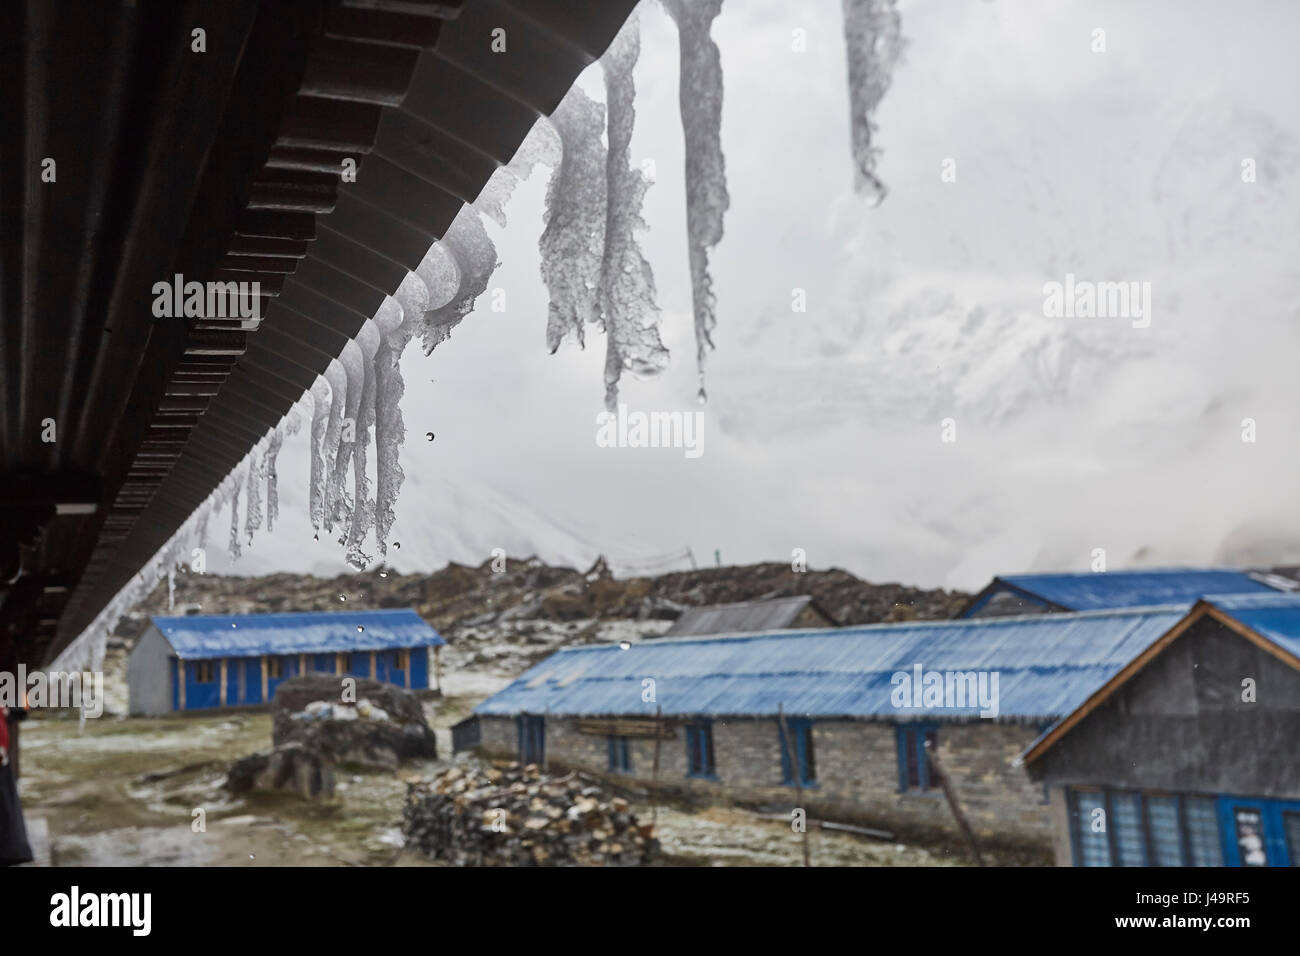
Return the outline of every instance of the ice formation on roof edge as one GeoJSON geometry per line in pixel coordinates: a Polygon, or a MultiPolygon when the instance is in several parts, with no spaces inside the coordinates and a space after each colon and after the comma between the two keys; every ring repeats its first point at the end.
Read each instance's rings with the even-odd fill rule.
{"type": "Polygon", "coordinates": [[[580,347],[585,347],[585,326],[600,320],[599,294],[606,225],[606,157],[601,138],[605,123],[605,108],[575,86],[571,89],[549,119],[562,145],[559,161],[554,165],[545,196],[544,227],[539,242],[541,276],[549,295],[546,346],[552,354],[571,332],[580,347]]]}
{"type": "Polygon", "coordinates": [[[604,372],[606,408],[612,412],[617,409],[619,380],[624,369],[641,376],[655,376],[668,366],[669,353],[660,339],[653,273],[636,238],[636,230],[646,228],[641,212],[649,181],[642,171],[630,165],[630,146],[635,116],[635,89],[632,72],[640,52],[639,26],[634,13],[601,59],[605,77],[607,130],[605,243],[601,264],[599,305],[606,338],[607,353],[604,372]]]}
{"type": "Polygon", "coordinates": [[[901,20],[894,0],[842,0],[846,46],[852,146],[856,190],[879,205],[887,194],[887,188],[876,175],[875,166],[880,150],[872,145],[872,138],[877,128],[873,116],[890,85],[892,73],[906,45],[901,36],[901,20]]]}
{"type": "Polygon", "coordinates": [[[701,401],[705,400],[704,373],[706,352],[715,347],[711,337],[716,324],[716,303],[708,261],[709,249],[722,240],[724,215],[730,204],[725,179],[725,162],[721,146],[721,122],[723,83],[719,49],[710,35],[711,25],[721,10],[722,0],[662,0],[665,8],[678,27],[680,55],[679,102],[684,136],[688,240],[701,401]]]}

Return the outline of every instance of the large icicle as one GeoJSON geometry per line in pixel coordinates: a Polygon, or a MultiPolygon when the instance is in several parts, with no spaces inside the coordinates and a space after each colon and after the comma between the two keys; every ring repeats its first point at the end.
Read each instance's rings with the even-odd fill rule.
{"type": "Polygon", "coordinates": [[[239,531],[239,498],[244,476],[240,475],[236,477],[229,497],[231,510],[231,520],[229,544],[229,552],[233,560],[238,560],[242,553],[239,531]]]}
{"type": "Polygon", "coordinates": [[[277,426],[270,440],[264,461],[264,470],[267,483],[266,502],[266,521],[268,533],[273,532],[275,523],[279,515],[277,460],[286,433],[283,428],[277,426]]]}
{"type": "Polygon", "coordinates": [[[369,445],[371,429],[375,422],[376,381],[375,358],[381,339],[380,333],[373,320],[367,320],[358,332],[355,341],[362,353],[364,377],[356,427],[356,440],[353,447],[352,460],[354,483],[353,508],[346,541],[348,563],[358,570],[364,570],[371,558],[362,551],[362,545],[372,525],[374,514],[374,504],[370,497],[371,488],[367,467],[367,449],[369,445]]]}
{"type": "MultiPolygon", "coordinates": [[[[449,338],[451,331],[473,308],[476,299],[487,287],[489,281],[498,264],[495,247],[485,230],[479,212],[471,206],[464,206],[460,211],[442,240],[434,246],[446,254],[455,272],[455,290],[449,299],[427,310],[420,332],[423,351],[427,355],[449,338]]],[[[439,301],[436,295],[430,302],[439,301]]]]}
{"type": "Polygon", "coordinates": [[[320,482],[321,526],[327,531],[332,531],[334,522],[334,513],[337,505],[338,483],[334,477],[334,464],[338,455],[345,419],[347,415],[347,396],[348,374],[341,359],[335,359],[326,368],[324,375],[330,388],[331,398],[328,420],[322,443],[321,454],[322,458],[320,482]]]}
{"type": "Polygon", "coordinates": [[[264,471],[264,457],[259,464],[258,455],[259,448],[255,447],[249,455],[249,465],[246,485],[247,489],[245,527],[248,543],[251,547],[255,533],[260,529],[263,520],[262,507],[261,481],[264,471]]]}
{"type": "Polygon", "coordinates": [[[326,462],[328,471],[325,507],[325,528],[333,532],[335,523],[343,528],[337,543],[344,544],[347,539],[346,526],[350,524],[353,504],[346,492],[346,478],[360,434],[359,418],[366,377],[366,357],[356,340],[349,340],[339,354],[339,361],[346,378],[335,400],[342,405],[344,413],[340,420],[340,427],[332,457],[327,453],[326,462]]]}
{"type": "Polygon", "coordinates": [[[539,242],[542,277],[550,294],[546,335],[547,347],[553,354],[566,336],[572,332],[581,348],[585,343],[585,324],[600,321],[600,280],[605,241],[606,215],[606,151],[601,139],[605,124],[603,105],[593,101],[575,85],[550,117],[562,143],[562,155],[548,184],[545,202],[545,227],[539,242]]]}
{"type": "Polygon", "coordinates": [[[885,199],[887,188],[876,175],[875,167],[880,150],[872,146],[872,138],[877,128],[872,116],[889,87],[893,70],[904,48],[900,30],[900,17],[893,0],[842,0],[847,57],[848,83],[851,120],[851,139],[855,170],[856,189],[877,205],[885,199]]]}
{"type": "Polygon", "coordinates": [[[375,534],[378,556],[382,559],[387,555],[387,540],[394,521],[396,500],[405,476],[399,461],[399,451],[405,439],[405,428],[401,404],[405,386],[400,364],[401,357],[415,332],[422,322],[430,300],[430,286],[418,272],[425,267],[423,262],[415,273],[409,273],[396,290],[393,301],[397,312],[395,325],[391,309],[381,308],[376,320],[383,338],[375,360],[377,382],[376,395],[376,474],[375,534]]]}
{"type": "Polygon", "coordinates": [[[318,532],[321,527],[324,507],[325,471],[325,445],[326,431],[329,426],[332,400],[332,391],[328,379],[323,375],[317,378],[310,391],[314,403],[309,435],[309,514],[313,530],[318,532]]]}
{"type": "Polygon", "coordinates": [[[723,89],[720,53],[710,34],[711,24],[719,13],[723,0],[662,0],[666,10],[678,25],[680,56],[679,102],[684,134],[689,250],[701,401],[705,400],[704,373],[706,351],[713,348],[712,332],[716,324],[715,300],[708,262],[708,250],[722,239],[724,215],[729,205],[720,135],[723,89]]]}
{"type": "Polygon", "coordinates": [[[635,117],[633,69],[640,53],[639,27],[635,13],[624,26],[601,60],[607,89],[608,149],[606,160],[606,195],[605,246],[602,260],[599,302],[607,339],[605,370],[605,405],[610,412],[617,410],[619,380],[624,369],[643,376],[656,375],[667,366],[669,353],[660,340],[653,273],[636,239],[636,230],[646,228],[640,211],[649,182],[641,170],[630,166],[630,147],[635,117]]]}

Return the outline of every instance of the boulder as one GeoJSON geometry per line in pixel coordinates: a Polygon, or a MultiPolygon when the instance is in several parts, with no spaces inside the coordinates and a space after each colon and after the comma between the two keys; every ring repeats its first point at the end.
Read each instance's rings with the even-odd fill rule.
{"type": "Polygon", "coordinates": [[[289,742],[274,748],[271,752],[254,754],[236,761],[229,771],[225,785],[226,789],[237,794],[258,790],[279,790],[293,792],[307,799],[323,799],[334,795],[336,783],[334,764],[327,756],[308,748],[299,742],[289,742]]]}

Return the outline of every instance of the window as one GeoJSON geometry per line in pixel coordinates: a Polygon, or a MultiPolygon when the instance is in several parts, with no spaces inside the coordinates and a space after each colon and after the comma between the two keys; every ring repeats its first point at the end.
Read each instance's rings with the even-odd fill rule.
{"type": "Polygon", "coordinates": [[[215,664],[213,661],[206,660],[195,662],[195,678],[196,682],[201,684],[212,683],[215,681],[215,664]]]}
{"type": "MultiPolygon", "coordinates": [[[[815,783],[815,768],[813,744],[812,721],[805,718],[786,718],[785,725],[797,755],[800,785],[808,786],[815,783]]],[[[787,785],[793,785],[795,780],[787,743],[787,734],[782,731],[779,720],[777,725],[780,742],[782,767],[782,782],[787,785]]]]}
{"type": "Polygon", "coordinates": [[[406,671],[408,662],[408,652],[404,650],[393,651],[393,656],[392,669],[400,671],[406,671]]]}
{"type": "Polygon", "coordinates": [[[629,738],[625,736],[607,735],[608,767],[609,772],[626,773],[631,773],[629,738]]]}
{"type": "Polygon", "coordinates": [[[712,778],[715,774],[714,756],[711,723],[706,721],[686,725],[685,730],[688,776],[712,778]]]}
{"type": "Polygon", "coordinates": [[[1169,794],[1150,794],[1070,788],[1068,792],[1070,830],[1075,866],[1222,866],[1222,851],[1214,798],[1169,794]]]}
{"type": "Polygon", "coordinates": [[[1292,866],[1300,866],[1300,812],[1294,811],[1283,811],[1283,826],[1285,837],[1292,866]]]}
{"type": "Polygon", "coordinates": [[[1150,862],[1154,866],[1181,866],[1183,853],[1179,815],[1178,796],[1149,796],[1145,799],[1150,862]]]}
{"type": "Polygon", "coordinates": [[[926,749],[927,742],[932,747],[937,746],[937,727],[933,725],[906,724],[897,726],[897,739],[900,785],[900,792],[923,791],[934,789],[937,784],[926,749]]]}
{"type": "Polygon", "coordinates": [[[281,679],[284,675],[284,662],[282,657],[267,657],[267,673],[269,679],[281,679]]]}
{"type": "Polygon", "coordinates": [[[1119,866],[1146,866],[1145,839],[1143,830],[1141,797],[1134,793],[1111,793],[1110,797],[1111,809],[1108,821],[1114,851],[1113,858],[1119,866]]]}
{"type": "Polygon", "coordinates": [[[1069,792],[1070,826],[1076,865],[1087,867],[1110,867],[1110,848],[1107,830],[1107,819],[1106,794],[1099,791],[1071,791],[1069,792]]]}
{"type": "Polygon", "coordinates": [[[1184,797],[1180,800],[1187,837],[1187,862],[1189,866],[1208,867],[1223,866],[1222,849],[1215,803],[1214,799],[1206,797],[1184,797]]]}

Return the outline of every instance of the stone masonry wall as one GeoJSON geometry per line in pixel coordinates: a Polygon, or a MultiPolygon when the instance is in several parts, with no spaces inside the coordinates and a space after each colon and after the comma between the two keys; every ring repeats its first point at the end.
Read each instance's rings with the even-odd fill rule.
{"type": "MultiPolygon", "coordinates": [[[[930,840],[961,835],[941,791],[900,793],[896,732],[894,723],[827,719],[812,724],[816,786],[805,788],[803,804],[811,817],[857,823],[893,831],[903,836],[930,840]]],[[[1043,786],[1034,783],[1011,761],[1038,735],[1034,726],[981,721],[941,724],[938,730],[939,757],[951,778],[964,811],[981,844],[1031,848],[1049,852],[1052,845],[1050,813],[1043,786]]],[[[712,721],[716,780],[688,777],[685,738],[680,723],[661,744],[659,787],[713,802],[794,808],[795,787],[782,784],[779,730],[776,719],[726,718],[712,721]]],[[[651,784],[655,742],[649,738],[629,738],[631,774],[610,774],[606,736],[579,733],[571,719],[551,717],[546,722],[546,759],[551,767],[578,768],[644,787],[651,784]]],[[[519,757],[514,717],[481,717],[482,749],[492,756],[519,757]]]]}

